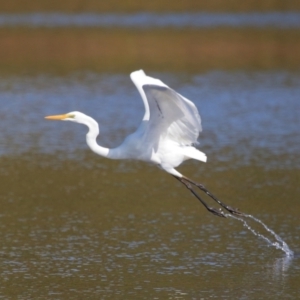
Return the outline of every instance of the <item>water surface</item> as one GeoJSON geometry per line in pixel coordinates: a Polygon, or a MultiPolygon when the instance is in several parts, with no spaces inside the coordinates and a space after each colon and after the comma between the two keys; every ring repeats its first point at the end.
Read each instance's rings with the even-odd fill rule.
{"type": "MultiPolygon", "coordinates": [[[[292,259],[252,234],[237,220],[213,217],[174,179],[157,168],[141,162],[122,162],[105,160],[92,153],[85,144],[86,127],[66,122],[52,122],[44,120],[45,115],[80,110],[99,120],[101,131],[99,143],[112,147],[118,145],[126,135],[135,130],[142,118],[144,111],[142,101],[128,75],[123,73],[99,73],[82,71],[63,76],[46,74],[32,75],[1,75],[0,86],[1,111],[0,162],[1,211],[0,216],[0,271],[1,277],[0,294],[1,298],[38,299],[84,298],[105,299],[122,299],[126,298],[153,299],[171,298],[178,299],[253,299],[296,298],[299,293],[300,268],[299,259],[299,185],[300,171],[299,146],[300,77],[299,72],[285,71],[258,71],[252,72],[212,71],[201,73],[185,73],[149,72],[195,102],[201,114],[203,129],[199,139],[200,149],[208,155],[208,163],[188,162],[179,168],[181,172],[203,183],[225,202],[259,218],[284,239],[296,255],[292,259]]],[[[251,223],[254,229],[272,238],[260,225],[251,223]]]]}
{"type": "Polygon", "coordinates": [[[103,27],[107,28],[116,27],[142,29],[172,27],[178,29],[187,27],[190,28],[201,28],[222,27],[226,26],[231,27],[253,27],[257,28],[272,27],[282,29],[287,29],[300,28],[300,13],[291,11],[292,12],[260,12],[238,13],[215,13],[201,12],[193,13],[189,12],[185,13],[149,13],[143,12],[131,14],[112,14],[80,13],[74,14],[58,13],[46,13],[38,12],[34,13],[6,14],[0,14],[0,27],[15,27],[26,26],[35,28],[40,27],[48,27],[52,28],[59,27],[103,27]]]}
{"type": "MultiPolygon", "coordinates": [[[[298,156],[300,139],[299,131],[300,123],[298,116],[299,107],[300,79],[299,73],[279,71],[275,72],[211,72],[196,75],[160,73],[150,73],[150,75],[160,78],[179,92],[195,102],[200,112],[204,129],[199,138],[201,148],[212,155],[220,154],[220,149],[231,148],[225,156],[219,155],[219,160],[225,160],[238,155],[243,162],[259,163],[271,154],[280,157],[289,154],[283,161],[272,162],[278,165],[299,166],[294,157],[298,156]],[[258,158],[253,155],[254,149],[259,152],[258,158]]],[[[68,155],[74,150],[87,149],[84,136],[86,127],[75,124],[44,121],[43,117],[50,114],[65,113],[77,110],[90,115],[99,121],[101,133],[99,140],[102,144],[111,147],[118,146],[126,136],[137,128],[143,117],[144,109],[142,101],[128,74],[99,74],[90,72],[63,77],[45,75],[26,77],[2,77],[0,85],[0,95],[3,102],[1,114],[2,132],[2,154],[27,152],[33,148],[38,152],[49,153],[61,151],[68,155]],[[16,118],[22,126],[15,126],[16,118]]]]}

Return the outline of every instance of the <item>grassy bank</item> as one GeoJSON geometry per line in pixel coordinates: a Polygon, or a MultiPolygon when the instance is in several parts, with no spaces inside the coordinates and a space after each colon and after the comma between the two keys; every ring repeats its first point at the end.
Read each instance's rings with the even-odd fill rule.
{"type": "Polygon", "coordinates": [[[300,69],[300,30],[248,29],[230,29],[177,30],[163,29],[146,31],[119,29],[74,29],[70,28],[58,29],[0,29],[1,46],[0,51],[0,62],[1,72],[71,72],[75,70],[111,71],[126,72],[139,68],[162,71],[185,71],[196,72],[211,69],[300,69]]]}
{"type": "Polygon", "coordinates": [[[38,0],[25,1],[19,0],[13,1],[1,1],[0,6],[0,12],[10,12],[8,13],[39,11],[48,12],[53,11],[76,12],[88,11],[101,12],[125,12],[148,11],[162,12],[171,11],[181,12],[182,11],[208,11],[219,12],[232,11],[277,11],[300,10],[300,2],[293,0],[267,0],[263,1],[251,0],[246,1],[230,0],[225,1],[221,0],[214,0],[208,1],[200,0],[176,0],[172,1],[160,0],[145,1],[133,0],[126,0],[122,1],[116,0],[106,1],[88,0],[84,1],[80,0],[68,0],[64,1],[52,0],[46,0],[42,1],[38,0]]]}

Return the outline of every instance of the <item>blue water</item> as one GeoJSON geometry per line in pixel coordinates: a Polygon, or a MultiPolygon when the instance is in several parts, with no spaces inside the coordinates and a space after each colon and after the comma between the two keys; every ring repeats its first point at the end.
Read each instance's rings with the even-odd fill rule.
{"type": "Polygon", "coordinates": [[[112,161],[94,158],[90,169],[82,168],[77,161],[65,164],[59,160],[71,157],[80,160],[77,149],[89,151],[85,141],[86,128],[80,124],[58,121],[46,121],[43,116],[79,110],[99,120],[101,131],[99,143],[109,146],[116,146],[139,125],[144,113],[143,103],[128,74],[111,74],[80,72],[65,76],[41,74],[37,76],[0,76],[0,155],[8,155],[11,159],[2,159],[1,175],[0,252],[1,259],[0,272],[3,283],[0,287],[0,298],[37,299],[210,299],[297,299],[299,292],[299,210],[297,166],[299,170],[300,129],[300,74],[286,71],[266,72],[215,72],[197,74],[177,73],[151,73],[194,102],[200,111],[203,127],[199,140],[201,150],[207,153],[209,162],[231,160],[232,165],[226,164],[227,172],[219,174],[213,164],[208,165],[212,173],[205,173],[198,163],[194,177],[209,183],[209,188],[227,203],[262,220],[269,230],[248,216],[247,223],[258,236],[252,235],[243,222],[230,218],[218,218],[206,213],[184,188],[177,185],[158,170],[147,166],[119,173],[112,161]],[[261,168],[243,167],[237,172],[233,169],[250,162],[254,164],[275,165],[275,172],[261,168]],[[287,255],[278,248],[279,235],[296,255],[287,255]],[[55,153],[60,153],[48,161],[46,156],[40,159],[39,153],[55,153]],[[23,154],[31,159],[25,163],[17,154],[23,154]],[[107,162],[106,167],[100,168],[101,161],[107,162]],[[264,162],[262,154],[268,157],[268,164],[264,162]]]}
{"type": "MultiPolygon", "coordinates": [[[[264,156],[285,157],[273,163],[280,165],[292,165],[299,164],[298,156],[300,147],[300,120],[299,116],[300,106],[300,73],[279,72],[210,72],[196,75],[159,73],[148,74],[160,78],[171,87],[194,102],[199,109],[202,120],[203,130],[199,138],[200,148],[210,156],[215,155],[221,160],[227,160],[238,155],[241,162],[260,162],[264,156]],[[221,154],[221,149],[231,149],[221,154]],[[260,153],[259,158],[252,154],[260,153]]],[[[113,74],[79,73],[64,77],[45,75],[26,77],[13,76],[0,79],[0,97],[1,101],[0,124],[1,128],[0,143],[1,154],[20,153],[28,151],[47,152],[61,151],[70,156],[75,150],[86,149],[85,136],[87,129],[81,125],[65,122],[52,122],[44,120],[45,115],[65,113],[76,110],[81,111],[93,117],[99,122],[101,131],[98,143],[111,147],[119,145],[127,135],[137,128],[143,116],[144,110],[142,101],[128,74],[113,74]]]]}
{"type": "Polygon", "coordinates": [[[232,13],[210,13],[204,12],[190,13],[164,13],[160,14],[156,13],[115,14],[79,13],[75,14],[55,13],[38,13],[18,14],[0,14],[0,27],[17,27],[21,26],[38,27],[124,27],[140,29],[169,27],[180,28],[188,27],[195,28],[207,28],[224,26],[233,27],[254,27],[258,28],[265,27],[271,27],[285,29],[300,28],[300,12],[272,12],[232,13]]]}

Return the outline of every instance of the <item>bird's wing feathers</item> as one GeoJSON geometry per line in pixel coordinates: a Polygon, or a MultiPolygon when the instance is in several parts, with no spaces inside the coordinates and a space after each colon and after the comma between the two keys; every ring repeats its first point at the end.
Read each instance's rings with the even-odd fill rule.
{"type": "Polygon", "coordinates": [[[163,82],[158,79],[153,78],[146,75],[143,70],[139,70],[139,71],[132,72],[130,75],[131,79],[135,85],[139,92],[142,98],[144,105],[145,109],[145,113],[143,119],[144,120],[149,120],[150,116],[149,106],[148,103],[147,97],[143,89],[143,85],[148,84],[154,84],[154,85],[167,87],[163,82]]]}
{"type": "Polygon", "coordinates": [[[196,142],[201,129],[201,120],[196,106],[190,101],[179,94],[159,80],[146,76],[143,71],[137,71],[131,74],[131,78],[137,87],[143,99],[145,106],[145,110],[144,121],[148,120],[147,132],[152,138],[157,139],[161,137],[174,141],[180,144],[188,145],[196,142]]]}
{"type": "Polygon", "coordinates": [[[200,117],[196,108],[193,103],[187,100],[170,88],[153,85],[144,85],[143,88],[147,97],[149,105],[150,113],[149,126],[160,130],[162,136],[170,140],[178,142],[178,143],[187,145],[196,142],[201,130],[201,126],[200,117]]]}

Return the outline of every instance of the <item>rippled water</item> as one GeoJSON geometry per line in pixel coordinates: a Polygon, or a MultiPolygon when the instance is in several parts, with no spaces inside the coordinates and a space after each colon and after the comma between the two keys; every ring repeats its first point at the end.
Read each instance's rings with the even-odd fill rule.
{"type": "Polygon", "coordinates": [[[268,12],[262,13],[258,12],[248,13],[209,13],[205,12],[187,13],[146,13],[145,12],[132,14],[106,14],[86,13],[74,14],[54,13],[0,14],[0,26],[7,27],[25,26],[34,27],[104,27],[109,28],[114,27],[145,28],[161,28],[166,27],[181,28],[185,27],[196,28],[206,28],[226,26],[231,27],[271,27],[285,29],[300,28],[300,14],[297,12],[268,12]]]}
{"type": "MultiPolygon", "coordinates": [[[[10,75],[0,77],[0,94],[1,104],[0,121],[1,131],[0,142],[1,156],[0,185],[1,189],[0,240],[1,278],[0,294],[1,298],[36,299],[128,299],[253,299],[296,298],[299,294],[300,267],[299,260],[299,179],[300,73],[287,71],[265,72],[261,71],[251,72],[210,71],[206,73],[151,73],[196,103],[202,117],[203,131],[200,137],[200,147],[209,157],[208,163],[188,162],[181,167],[182,172],[202,182],[225,202],[262,220],[286,242],[294,253],[294,257],[287,257],[282,251],[270,246],[265,240],[251,234],[241,222],[233,219],[218,218],[211,215],[181,186],[167,174],[156,168],[143,163],[110,161],[96,156],[85,146],[85,126],[64,122],[52,122],[44,120],[45,115],[81,110],[99,120],[101,131],[99,142],[111,147],[119,144],[127,134],[136,129],[143,115],[143,105],[139,95],[127,74],[101,74],[89,72],[80,72],[64,76],[41,74],[36,76],[10,75]]],[[[272,240],[272,236],[259,224],[247,220],[253,229],[272,240]]]]}
{"type": "MultiPolygon", "coordinates": [[[[261,242],[251,238],[245,230],[228,220],[225,227],[221,225],[219,219],[207,219],[199,220],[197,213],[187,214],[183,212],[155,214],[145,212],[141,214],[116,215],[113,211],[107,211],[104,217],[97,222],[81,212],[75,213],[62,213],[53,219],[48,212],[36,209],[26,218],[16,218],[13,228],[2,228],[1,233],[2,247],[0,252],[2,263],[0,270],[3,283],[0,288],[0,292],[13,295],[14,291],[24,298],[43,296],[50,299],[79,297],[120,299],[126,297],[149,299],[172,297],[181,299],[216,298],[242,298],[249,299],[266,298],[270,295],[282,295],[293,298],[298,297],[297,282],[293,282],[299,271],[299,257],[292,259],[274,251],[261,242]],[[40,213],[48,216],[37,224],[35,220],[40,218],[40,213]]],[[[289,227],[297,220],[284,219],[285,226],[289,227]]],[[[282,218],[276,221],[283,222],[282,218]]]]}
{"type": "MultiPolygon", "coordinates": [[[[1,43],[0,54],[1,71],[0,78],[0,278],[0,299],[298,299],[300,291],[299,201],[300,157],[300,104],[299,41],[300,12],[230,13],[152,13],[142,12],[133,14],[61,13],[37,13],[0,14],[1,43]],[[209,214],[189,192],[170,176],[153,166],[140,162],[106,160],[92,153],[85,143],[86,127],[68,122],[45,121],[44,116],[78,110],[90,115],[99,122],[101,131],[99,143],[109,147],[116,146],[139,125],[144,113],[143,103],[128,74],[133,68],[145,68],[146,73],[159,78],[195,103],[201,114],[203,130],[199,138],[200,149],[208,155],[208,163],[188,161],[179,168],[182,173],[202,183],[225,203],[253,216],[246,218],[247,224],[233,218],[219,218],[209,214]],[[295,255],[288,255],[279,247],[275,247],[281,238],[295,255]],[[268,231],[255,217],[268,226],[268,231]]],[[[210,205],[217,206],[206,198],[210,205]]]]}
{"type": "MultiPolygon", "coordinates": [[[[160,78],[183,95],[195,102],[202,118],[203,131],[199,139],[201,148],[212,155],[221,155],[219,159],[226,160],[240,154],[243,164],[250,161],[258,163],[264,156],[275,155],[282,156],[288,154],[285,160],[272,163],[283,165],[298,165],[297,161],[292,158],[299,153],[300,129],[299,111],[300,77],[299,73],[279,72],[211,72],[197,75],[158,73],[151,73],[160,78]],[[230,151],[222,155],[219,150],[225,147],[230,147],[230,151]],[[259,150],[260,157],[253,156],[253,149],[259,150]]],[[[35,151],[47,153],[60,150],[70,154],[73,150],[87,149],[84,136],[86,127],[67,123],[43,121],[43,117],[50,114],[66,113],[71,111],[78,110],[90,115],[99,121],[101,132],[99,142],[112,147],[121,143],[125,136],[135,130],[143,117],[144,110],[142,101],[128,74],[106,74],[85,73],[71,75],[67,77],[55,77],[44,75],[33,77],[7,77],[0,80],[0,96],[2,100],[1,116],[2,130],[2,154],[14,152],[21,153],[35,147],[35,151]],[[17,119],[19,126],[15,125],[17,119]]]]}

